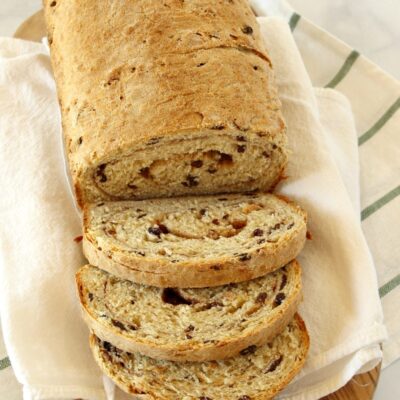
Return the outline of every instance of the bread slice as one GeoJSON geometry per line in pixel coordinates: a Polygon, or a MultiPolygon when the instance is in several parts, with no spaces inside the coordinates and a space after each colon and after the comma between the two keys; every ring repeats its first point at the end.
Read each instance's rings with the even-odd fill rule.
{"type": "Polygon", "coordinates": [[[269,343],[261,347],[250,347],[237,356],[226,360],[218,361],[177,363],[170,361],[155,360],[139,354],[125,352],[117,348],[108,342],[104,342],[93,334],[90,338],[90,343],[95,359],[105,374],[111,378],[120,388],[129,393],[135,395],[134,399],[149,400],[187,400],[191,399],[202,400],[219,400],[223,399],[242,400],[265,400],[270,399],[286,386],[298,372],[303,365],[309,348],[309,339],[304,322],[297,314],[293,321],[286,327],[284,331],[269,343]]]}
{"type": "Polygon", "coordinates": [[[143,284],[161,287],[207,287],[248,280],[261,276],[285,265],[296,257],[304,245],[306,234],[306,213],[298,206],[281,197],[270,194],[250,194],[197,197],[104,203],[89,206],[84,209],[84,231],[83,246],[84,252],[90,263],[122,278],[143,284]]]}
{"type": "Polygon", "coordinates": [[[113,344],[124,351],[141,353],[153,358],[180,361],[201,361],[221,359],[233,356],[249,346],[265,344],[282,331],[294,316],[297,306],[301,299],[301,270],[298,262],[294,261],[284,267],[268,275],[246,282],[210,288],[192,289],[164,289],[136,284],[116,277],[95,267],[88,265],[81,268],[76,275],[77,286],[85,321],[98,337],[113,344]]]}
{"type": "Polygon", "coordinates": [[[57,1],[43,0],[52,62],[60,102],[66,151],[79,205],[104,201],[232,192],[257,189],[268,190],[279,180],[287,160],[286,130],[271,64],[264,46],[258,25],[247,0],[224,1],[206,0],[164,0],[162,5],[159,0],[84,0],[57,1]]]}

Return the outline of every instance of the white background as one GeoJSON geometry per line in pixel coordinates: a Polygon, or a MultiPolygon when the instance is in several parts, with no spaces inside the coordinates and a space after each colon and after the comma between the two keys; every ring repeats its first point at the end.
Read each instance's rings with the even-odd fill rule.
{"type": "MultiPolygon", "coordinates": [[[[289,0],[289,2],[298,13],[308,18],[331,33],[340,38],[369,58],[395,77],[400,80],[400,0],[289,0]]],[[[0,0],[0,36],[11,36],[20,23],[29,16],[41,8],[41,0],[0,0]]],[[[400,395],[400,360],[382,372],[377,391],[374,400],[400,400],[400,395]]]]}

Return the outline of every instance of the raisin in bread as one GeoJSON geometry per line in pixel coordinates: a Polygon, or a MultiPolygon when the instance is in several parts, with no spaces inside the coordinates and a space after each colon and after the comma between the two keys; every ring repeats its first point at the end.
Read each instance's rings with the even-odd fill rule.
{"type": "Polygon", "coordinates": [[[210,288],[185,289],[159,288],[137,284],[121,279],[90,265],[81,268],[76,275],[78,291],[85,321],[98,337],[113,344],[124,351],[139,352],[153,358],[181,361],[201,361],[227,358],[252,345],[262,345],[269,341],[286,326],[293,317],[301,297],[301,269],[297,262],[293,261],[286,266],[268,275],[245,282],[210,288]]]}
{"type": "Polygon", "coordinates": [[[252,194],[248,195],[232,195],[116,202],[87,206],[84,211],[84,225],[83,244],[84,252],[90,263],[120,277],[139,283],[161,287],[209,287],[256,278],[285,265],[296,257],[304,245],[306,234],[306,214],[301,208],[283,198],[270,194],[252,194]]]}
{"type": "Polygon", "coordinates": [[[44,0],[45,11],[52,62],[61,110],[66,151],[79,205],[104,200],[140,199],[188,194],[209,194],[225,192],[240,192],[256,189],[269,190],[279,180],[287,160],[285,126],[270,61],[264,48],[258,26],[247,0],[224,1],[206,0],[164,0],[161,6],[159,0],[117,1],[44,0]]]}
{"type": "Polygon", "coordinates": [[[261,347],[250,347],[243,351],[235,357],[226,360],[218,361],[177,363],[172,361],[155,360],[139,354],[125,352],[91,334],[90,343],[95,359],[105,374],[126,392],[133,394],[135,399],[148,400],[211,400],[229,399],[234,400],[264,400],[271,399],[291,381],[304,364],[309,346],[309,339],[304,322],[297,314],[294,319],[284,330],[269,343],[261,347]]]}

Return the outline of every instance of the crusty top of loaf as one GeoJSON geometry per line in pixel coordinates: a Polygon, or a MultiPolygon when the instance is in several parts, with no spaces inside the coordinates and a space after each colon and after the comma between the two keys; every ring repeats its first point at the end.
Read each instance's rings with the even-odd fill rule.
{"type": "Polygon", "coordinates": [[[257,22],[246,0],[141,0],[97,1],[59,0],[55,1],[45,0],[45,11],[53,65],[63,117],[63,127],[72,170],[79,174],[80,164],[90,164],[104,158],[122,154],[134,143],[141,145],[156,137],[209,130],[218,135],[225,129],[259,132],[260,135],[274,135],[283,131],[284,127],[269,60],[263,46],[257,22]]]}

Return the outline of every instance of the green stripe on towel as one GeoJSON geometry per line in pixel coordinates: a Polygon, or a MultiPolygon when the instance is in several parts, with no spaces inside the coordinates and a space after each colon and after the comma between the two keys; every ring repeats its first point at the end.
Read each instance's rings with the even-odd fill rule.
{"type": "Polygon", "coordinates": [[[385,296],[385,295],[389,293],[393,290],[398,286],[400,285],[400,274],[398,274],[398,275],[388,282],[379,288],[379,294],[381,298],[385,296]]]}
{"type": "Polygon", "coordinates": [[[7,357],[6,357],[0,360],[0,371],[7,368],[11,366],[10,359],[7,357]]]}
{"type": "Polygon", "coordinates": [[[348,73],[355,62],[360,55],[360,53],[355,50],[353,50],[347,58],[341,68],[338,72],[333,78],[325,87],[328,88],[333,88],[337,86],[344,78],[348,73]]]}
{"type": "Polygon", "coordinates": [[[400,107],[400,98],[398,98],[390,107],[373,126],[363,134],[359,137],[358,142],[360,146],[364,143],[377,133],[386,123],[396,112],[400,107]]]}
{"type": "Polygon", "coordinates": [[[293,32],[297,25],[301,17],[300,15],[295,12],[294,12],[291,17],[289,21],[289,26],[292,32],[293,32]]]}
{"type": "Polygon", "coordinates": [[[364,220],[372,214],[381,208],[399,195],[400,195],[400,185],[379,199],[369,206],[362,210],[361,215],[361,220],[364,220]]]}

